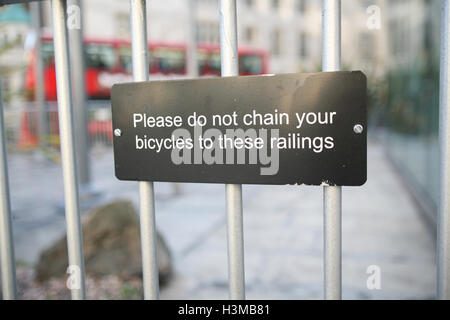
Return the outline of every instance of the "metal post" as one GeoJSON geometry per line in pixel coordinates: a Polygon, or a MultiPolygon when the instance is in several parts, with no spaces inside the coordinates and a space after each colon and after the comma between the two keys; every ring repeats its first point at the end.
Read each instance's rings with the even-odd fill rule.
{"type": "Polygon", "coordinates": [[[196,8],[197,0],[188,0],[188,22],[187,20],[188,26],[188,41],[186,53],[187,53],[187,72],[190,77],[194,78],[198,77],[198,71],[197,50],[196,27],[196,8]]]}
{"type": "MultiPolygon", "coordinates": [[[[342,263],[341,233],[342,229],[342,191],[341,187],[334,186],[332,187],[324,187],[324,280],[324,291],[325,299],[332,300],[337,300],[341,299],[342,283],[342,273],[341,269],[342,263]]],[[[341,67],[341,0],[323,0],[323,53],[322,68],[324,72],[331,71],[339,71],[341,67]]]]}
{"type": "Polygon", "coordinates": [[[90,185],[90,176],[88,152],[87,121],[85,83],[85,56],[83,42],[82,19],[82,14],[81,0],[68,0],[68,6],[69,14],[74,15],[73,25],[69,25],[70,53],[70,58],[72,70],[73,84],[74,117],[75,131],[75,142],[79,179],[81,193],[89,192],[90,185]]]}
{"type": "Polygon", "coordinates": [[[4,120],[2,99],[1,90],[1,79],[0,81],[0,249],[1,271],[2,287],[3,299],[8,300],[12,300],[17,298],[16,279],[15,264],[14,249],[12,231],[12,222],[10,206],[9,188],[6,149],[4,120]]]}
{"type": "MultiPolygon", "coordinates": [[[[241,300],[245,299],[244,251],[243,226],[242,193],[242,186],[229,184],[226,187],[228,242],[228,251],[230,298],[234,300],[241,300]]],[[[219,0],[220,20],[220,35],[221,57],[221,71],[223,77],[230,76],[237,76],[239,73],[238,48],[237,31],[237,23],[236,0],[219,0]]]]}
{"type": "Polygon", "coordinates": [[[71,81],[68,40],[66,25],[66,0],[53,0],[53,29],[57,86],[58,106],[62,162],[67,233],[67,240],[69,260],[70,267],[73,272],[71,276],[71,288],[72,299],[76,300],[85,299],[85,278],[82,235],[79,206],[76,162],[74,136],[73,109],[71,95],[71,81]]]}
{"type": "MultiPolygon", "coordinates": [[[[148,300],[152,299],[154,300],[159,298],[159,286],[157,256],[157,244],[154,199],[154,188],[152,182],[139,182],[140,202],[140,222],[141,244],[143,271],[144,299],[148,300]]],[[[147,81],[149,74],[147,33],[146,12],[146,4],[145,0],[130,0],[131,14],[132,42],[133,75],[134,81],[147,81]]]]}
{"type": "Polygon", "coordinates": [[[450,71],[450,62],[449,58],[450,50],[450,5],[449,0],[443,0],[442,7],[441,32],[440,82],[440,126],[439,133],[440,155],[440,203],[438,219],[437,242],[437,295],[438,299],[450,299],[450,141],[449,137],[450,131],[450,83],[449,79],[450,71]]]}
{"type": "Polygon", "coordinates": [[[42,148],[45,148],[47,145],[47,125],[47,111],[45,99],[45,84],[43,63],[42,59],[41,38],[41,18],[40,14],[41,2],[31,2],[30,7],[32,15],[33,27],[35,31],[36,36],[35,51],[36,52],[35,59],[35,99],[37,103],[37,107],[39,123],[39,143],[42,148]]]}

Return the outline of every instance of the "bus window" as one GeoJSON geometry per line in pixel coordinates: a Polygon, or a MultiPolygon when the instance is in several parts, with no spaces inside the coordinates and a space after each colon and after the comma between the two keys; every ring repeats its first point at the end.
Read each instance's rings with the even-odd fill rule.
{"type": "Polygon", "coordinates": [[[46,67],[50,66],[54,64],[54,56],[53,43],[51,42],[42,42],[41,47],[43,63],[45,67],[46,67]]]}
{"type": "Polygon", "coordinates": [[[167,74],[173,73],[182,74],[185,72],[185,54],[184,50],[180,49],[166,48],[156,48],[153,50],[154,57],[157,61],[159,72],[167,74]]]}
{"type": "Polygon", "coordinates": [[[127,46],[121,46],[123,47],[119,47],[118,52],[120,64],[124,71],[130,73],[132,73],[132,59],[131,48],[127,46]]]}
{"type": "Polygon", "coordinates": [[[204,75],[208,73],[207,57],[207,53],[206,52],[202,50],[198,50],[197,53],[198,72],[199,75],[204,75]]]}
{"type": "Polygon", "coordinates": [[[221,64],[220,57],[220,53],[206,49],[199,49],[197,52],[197,56],[199,75],[206,76],[216,75],[220,75],[221,64]]]}
{"type": "Polygon", "coordinates": [[[116,60],[114,48],[110,45],[96,44],[86,44],[86,67],[91,68],[108,69],[110,70],[114,68],[116,63],[116,60]]]}
{"type": "MultiPolygon", "coordinates": [[[[118,50],[120,64],[124,71],[130,73],[131,75],[132,71],[132,54],[131,47],[127,46],[120,46],[118,50]]],[[[149,51],[149,58],[150,65],[149,67],[151,71],[153,67],[155,62],[154,56],[152,51],[149,51]]]]}
{"type": "Polygon", "coordinates": [[[244,75],[255,74],[261,74],[263,71],[262,60],[261,56],[257,55],[250,55],[244,54],[246,55],[241,55],[239,58],[239,64],[240,74],[244,75]]]}
{"type": "Polygon", "coordinates": [[[222,74],[221,73],[221,61],[220,52],[219,52],[216,51],[211,53],[209,61],[210,68],[213,74],[218,75],[222,74]]]}

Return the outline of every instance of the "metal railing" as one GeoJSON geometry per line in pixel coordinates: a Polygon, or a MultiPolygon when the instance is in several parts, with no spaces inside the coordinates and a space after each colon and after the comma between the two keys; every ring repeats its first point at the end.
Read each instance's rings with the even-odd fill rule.
{"type": "Polygon", "coordinates": [[[440,204],[437,225],[438,229],[437,236],[437,295],[439,299],[450,299],[450,141],[449,137],[450,133],[450,62],[449,58],[450,52],[450,5],[449,0],[443,0],[442,4],[441,49],[440,74],[440,123],[439,127],[440,153],[440,204]]]}
{"type": "MultiPolygon", "coordinates": [[[[228,264],[230,299],[245,299],[244,249],[243,213],[242,204],[242,185],[227,184],[226,187],[226,197],[228,248],[228,264]]],[[[219,0],[220,22],[220,31],[221,63],[222,77],[235,76],[239,74],[237,23],[236,0],[219,0]]]]}
{"type": "MultiPolygon", "coordinates": [[[[38,103],[32,102],[23,102],[16,106],[9,106],[4,103],[5,132],[6,146],[8,151],[17,152],[25,152],[37,150],[49,151],[56,155],[60,153],[60,137],[58,113],[58,107],[56,101],[50,101],[45,103],[45,112],[40,112],[38,103]]],[[[87,150],[99,146],[103,146],[108,147],[112,146],[112,127],[111,108],[110,101],[97,101],[93,100],[86,103],[87,115],[87,123],[85,131],[88,143],[87,150]]]]}
{"type": "MultiPolygon", "coordinates": [[[[141,237],[141,244],[143,273],[144,299],[159,299],[159,288],[157,262],[156,231],[154,190],[154,186],[152,182],[139,182],[140,211],[141,237]]],[[[132,50],[133,76],[134,81],[148,81],[148,61],[147,38],[146,7],[146,0],[130,0],[131,12],[132,50]]]]}
{"type": "Polygon", "coordinates": [[[12,222],[10,200],[8,175],[6,149],[4,123],[2,97],[0,89],[0,252],[1,266],[2,288],[3,298],[9,300],[17,298],[15,260],[12,231],[12,222]]]}
{"type": "MultiPolygon", "coordinates": [[[[341,299],[342,293],[342,273],[341,268],[342,250],[341,246],[342,240],[342,188],[338,186],[325,186],[323,195],[324,225],[324,294],[326,299],[341,299]]],[[[323,0],[323,35],[322,44],[323,48],[322,61],[322,71],[326,72],[335,71],[340,71],[341,67],[341,0],[323,0]]]]}
{"type": "MultiPolygon", "coordinates": [[[[74,125],[74,112],[71,98],[71,77],[68,46],[68,34],[66,26],[66,0],[52,0],[55,57],[57,81],[59,126],[64,184],[69,263],[78,273],[78,281],[71,289],[72,299],[85,299],[85,278],[78,192],[77,169],[75,162],[74,125]]],[[[450,145],[447,137],[450,131],[449,58],[450,0],[443,0],[441,68],[441,165],[442,175],[440,216],[438,226],[438,297],[442,299],[450,299],[450,171],[449,167],[450,155],[450,145]]],[[[324,187],[324,298],[329,299],[342,299],[342,276],[341,265],[342,191],[340,187],[324,187]]],[[[226,202],[227,206],[229,291],[231,299],[245,299],[244,252],[244,242],[242,196],[242,185],[226,185],[226,202]]],[[[156,232],[154,191],[152,182],[139,182],[141,237],[144,295],[144,299],[159,299],[158,273],[156,256],[156,232]]],[[[0,119],[0,216],[1,264],[3,283],[3,295],[5,299],[16,299],[14,250],[12,240],[11,216],[9,201],[3,114],[3,107],[0,119]]],[[[222,77],[238,75],[237,32],[237,23],[236,0],[219,0],[221,57],[222,77]]],[[[323,0],[323,71],[340,71],[341,49],[341,0],[323,0]]],[[[148,75],[146,7],[146,0],[130,0],[130,13],[132,36],[133,77],[135,81],[148,81],[148,75]]]]}
{"type": "Polygon", "coordinates": [[[72,299],[76,300],[85,299],[86,295],[85,290],[85,277],[82,235],[79,201],[78,178],[76,162],[75,147],[74,112],[73,108],[71,78],[68,39],[68,32],[66,26],[66,19],[67,5],[65,0],[52,0],[53,30],[58,104],[59,123],[61,144],[61,151],[64,191],[69,266],[74,269],[76,283],[71,288],[72,299]]]}

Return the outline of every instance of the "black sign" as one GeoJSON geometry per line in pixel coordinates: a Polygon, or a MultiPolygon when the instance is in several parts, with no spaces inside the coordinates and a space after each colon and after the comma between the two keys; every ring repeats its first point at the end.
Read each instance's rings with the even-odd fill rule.
{"type": "Polygon", "coordinates": [[[117,84],[112,87],[112,107],[116,177],[121,180],[253,184],[291,184],[357,186],[366,182],[366,78],[362,72],[331,72],[321,73],[273,75],[162,81],[117,84]]]}

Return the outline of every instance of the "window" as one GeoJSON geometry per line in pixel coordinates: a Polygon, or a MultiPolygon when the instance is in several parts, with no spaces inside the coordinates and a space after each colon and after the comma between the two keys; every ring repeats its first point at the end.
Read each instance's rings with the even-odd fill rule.
{"type": "Polygon", "coordinates": [[[116,62],[116,57],[114,48],[110,45],[96,44],[87,44],[86,47],[86,66],[92,68],[114,69],[116,62]]]}
{"type": "Polygon", "coordinates": [[[178,73],[180,74],[184,73],[185,65],[185,54],[184,50],[179,49],[159,47],[154,49],[153,53],[156,61],[157,61],[159,71],[166,74],[178,73]]]}
{"type": "MultiPolygon", "coordinates": [[[[128,73],[132,73],[132,52],[131,47],[127,45],[123,45],[123,46],[118,47],[118,54],[120,66],[128,73]]],[[[154,66],[155,68],[155,63],[154,50],[149,50],[149,67],[151,70],[154,66]]]]}
{"type": "Polygon", "coordinates": [[[298,47],[299,57],[302,59],[307,59],[309,56],[308,40],[308,36],[305,32],[301,32],[299,36],[298,47]]]}
{"type": "Polygon", "coordinates": [[[119,47],[118,52],[120,64],[122,68],[126,71],[130,73],[132,73],[132,56],[131,47],[127,46],[121,46],[123,47],[119,47]]]}
{"type": "Polygon", "coordinates": [[[217,22],[207,21],[202,21],[197,23],[196,34],[197,32],[197,42],[202,43],[218,43],[219,41],[219,26],[217,22]]]}
{"type": "Polygon", "coordinates": [[[278,0],[272,0],[272,8],[275,9],[279,9],[280,3],[280,1],[278,0]]]}
{"type": "Polygon", "coordinates": [[[209,62],[211,70],[212,70],[214,74],[219,74],[220,76],[221,68],[221,59],[220,52],[212,52],[210,56],[210,62],[209,62]]]}
{"type": "Polygon", "coordinates": [[[256,38],[256,32],[255,28],[251,27],[246,27],[244,30],[244,41],[250,44],[254,43],[256,38]]]}
{"type": "Polygon", "coordinates": [[[215,75],[220,76],[221,72],[221,59],[219,51],[212,51],[205,49],[199,49],[197,53],[198,64],[199,68],[199,75],[215,75]]]}
{"type": "Polygon", "coordinates": [[[244,75],[257,74],[261,74],[263,70],[262,61],[262,60],[261,56],[257,55],[244,54],[239,57],[239,64],[240,74],[244,75]]]}
{"type": "Polygon", "coordinates": [[[359,35],[359,46],[361,57],[364,61],[369,61],[373,59],[374,58],[375,42],[374,36],[373,33],[368,32],[364,32],[359,35]]]}
{"type": "Polygon", "coordinates": [[[402,19],[403,20],[397,19],[399,20],[394,20],[389,22],[389,27],[390,35],[389,39],[390,41],[390,45],[391,55],[398,57],[400,57],[407,54],[409,49],[410,37],[410,31],[409,26],[406,20],[402,19]]]}
{"type": "Polygon", "coordinates": [[[51,66],[54,65],[54,58],[53,43],[44,41],[41,45],[41,51],[43,63],[45,67],[51,66]]]}
{"type": "Polygon", "coordinates": [[[364,8],[366,8],[372,5],[374,5],[377,3],[373,0],[363,0],[361,1],[360,2],[361,6],[364,8]]]}
{"type": "Polygon", "coordinates": [[[272,36],[272,53],[277,56],[282,54],[282,43],[281,34],[280,30],[277,29],[273,31],[272,36]]]}
{"type": "Polygon", "coordinates": [[[128,14],[124,13],[120,13],[116,15],[115,24],[117,30],[116,34],[118,37],[122,37],[127,38],[130,36],[130,18],[128,14]]]}
{"type": "Polygon", "coordinates": [[[297,11],[302,14],[304,14],[306,12],[307,8],[307,0],[297,0],[296,3],[297,7],[297,11]]]}

